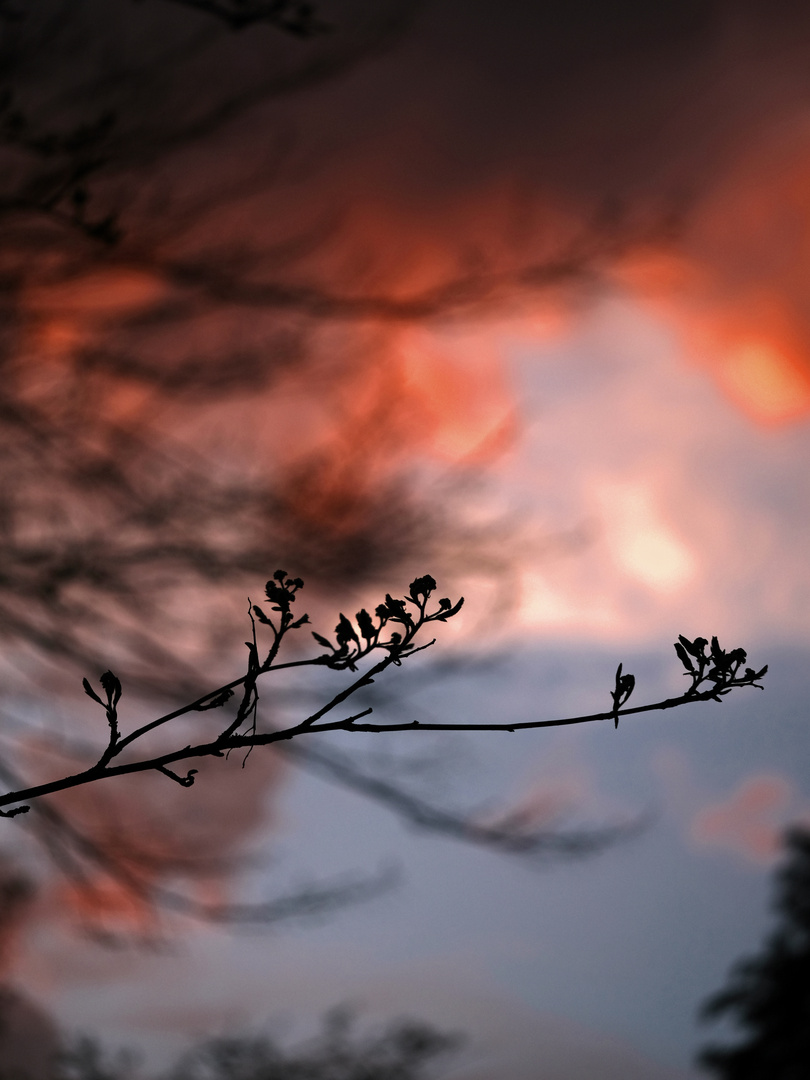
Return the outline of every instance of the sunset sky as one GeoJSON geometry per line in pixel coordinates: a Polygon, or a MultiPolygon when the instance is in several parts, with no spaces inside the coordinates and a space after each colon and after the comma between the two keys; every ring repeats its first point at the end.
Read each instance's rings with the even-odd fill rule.
{"type": "MultiPolygon", "coordinates": [[[[644,824],[598,857],[538,865],[408,829],[382,806],[278,761],[250,762],[233,786],[210,777],[211,835],[170,799],[183,844],[217,853],[237,842],[270,854],[241,884],[255,896],[317,878],[397,864],[402,878],[393,892],[320,921],[246,935],[182,924],[169,950],[118,952],[78,937],[63,887],[47,884],[15,937],[7,977],[67,1029],[101,1032],[108,1043],[136,1045],[155,1068],[200,1036],[269,1025],[306,1032],[329,1006],[349,1001],[372,1021],[407,1012],[470,1036],[451,1076],[513,1080],[688,1080],[703,1035],[696,1012],[738,957],[755,949],[769,925],[768,896],[783,828],[810,819],[808,726],[810,445],[810,15],[802,4],[430,3],[394,8],[408,19],[333,77],[307,80],[249,103],[207,141],[176,145],[153,165],[147,149],[101,185],[99,199],[122,199],[135,228],[98,263],[44,261],[20,279],[13,361],[22,399],[37,404],[84,385],[104,423],[212,462],[210,474],[268,478],[278,501],[283,558],[298,550],[314,567],[310,610],[327,632],[337,610],[403,589],[417,572],[439,576],[441,593],[467,596],[463,615],[439,632],[435,654],[473,661],[436,680],[426,655],[392,675],[406,713],[475,722],[548,718],[607,708],[617,662],[635,674],[644,701],[677,693],[683,682],[672,646],[679,633],[746,648],[755,667],[770,664],[764,690],[743,690],[722,702],[574,729],[446,737],[417,745],[413,735],[332,737],[334,748],[386,767],[412,753],[436,760],[413,775],[423,796],[482,817],[509,806],[552,825],[644,824]],[[271,378],[193,394],[179,376],[222,355],[235,372],[263,350],[279,356],[271,378]],[[200,282],[188,268],[220,254],[223,276],[200,282]]],[[[162,93],[195,115],[219,70],[223,95],[371,33],[379,14],[361,0],[322,9],[337,29],[332,41],[292,42],[266,26],[207,38],[209,17],[160,1],[121,11],[56,68],[75,101],[107,38],[130,57],[166,18],[167,40],[190,24],[203,42],[186,88],[149,83],[144,116],[162,93]]],[[[27,710],[41,736],[26,752],[59,766],[41,731],[64,731],[86,711],[77,684],[55,704],[15,685],[6,708],[9,724],[27,710]]],[[[231,603],[225,575],[178,615],[176,632],[190,664],[218,639],[197,625],[231,603]]],[[[159,846],[159,828],[137,801],[157,787],[126,786],[114,816],[159,846]]],[[[209,663],[229,679],[243,662],[239,632],[209,663]]],[[[36,666],[12,649],[6,666],[36,680],[36,666]]],[[[234,605],[264,581],[234,575],[234,605]]],[[[31,84],[53,95],[55,83],[32,62],[31,84]]],[[[77,801],[75,814],[108,813],[77,801]]]]}

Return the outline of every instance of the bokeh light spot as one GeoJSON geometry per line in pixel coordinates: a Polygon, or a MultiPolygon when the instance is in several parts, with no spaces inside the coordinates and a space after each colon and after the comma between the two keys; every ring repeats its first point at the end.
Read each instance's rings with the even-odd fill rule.
{"type": "Polygon", "coordinates": [[[797,419],[810,413],[810,379],[805,372],[780,350],[768,342],[752,340],[744,342],[731,351],[721,371],[721,379],[726,389],[738,405],[760,422],[778,424],[797,419]]]}

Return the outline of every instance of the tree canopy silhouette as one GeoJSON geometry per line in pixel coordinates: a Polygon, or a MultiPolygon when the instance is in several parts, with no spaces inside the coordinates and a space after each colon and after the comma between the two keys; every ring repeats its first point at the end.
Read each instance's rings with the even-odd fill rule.
{"type": "Polygon", "coordinates": [[[707,1000],[702,1009],[702,1018],[708,1021],[731,1020],[740,1031],[741,1039],[728,1045],[709,1044],[700,1053],[699,1062],[721,1080],[802,1080],[810,1074],[810,829],[794,828],[785,837],[786,862],[776,877],[774,906],[778,924],[758,953],[738,962],[731,971],[726,987],[707,1000]]]}
{"type": "MultiPolygon", "coordinates": [[[[394,1021],[380,1031],[358,1032],[351,1010],[337,1007],[325,1016],[321,1035],[304,1044],[288,1047],[268,1036],[220,1037],[205,1041],[185,1054],[162,1080],[425,1080],[435,1073],[436,1063],[459,1046],[461,1038],[437,1030],[427,1023],[407,1020],[394,1021]]],[[[126,1055],[106,1056],[96,1042],[84,1037],[64,1053],[54,1080],[125,1080],[133,1074],[127,1068],[126,1055]]]]}

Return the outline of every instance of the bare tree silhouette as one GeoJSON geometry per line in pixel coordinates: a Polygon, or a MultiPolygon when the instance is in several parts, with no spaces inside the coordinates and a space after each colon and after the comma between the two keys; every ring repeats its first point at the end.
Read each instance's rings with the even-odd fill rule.
{"type": "MultiPolygon", "coordinates": [[[[225,676],[245,615],[240,598],[279,561],[306,577],[319,602],[369,586],[385,588],[414,557],[443,571],[461,549],[498,571],[504,560],[485,551],[487,537],[461,526],[444,498],[424,496],[402,469],[376,467],[408,428],[384,379],[364,412],[338,415],[331,437],[275,463],[213,435],[237,431],[242,400],[269,400],[291,377],[316,383],[336,415],[348,367],[374,370],[378,337],[392,327],[501,308],[517,295],[591,282],[627,247],[671,225],[632,226],[616,213],[593,217],[523,261],[459,263],[427,282],[404,288],[377,267],[343,257],[344,222],[338,210],[298,210],[299,179],[313,163],[296,159],[296,132],[279,107],[349,74],[401,42],[419,5],[393,0],[340,22],[297,0],[51,0],[26,8],[11,1],[0,5],[0,622],[11,689],[3,702],[0,812],[33,835],[73,888],[73,902],[98,938],[117,941],[120,927],[102,916],[123,911],[128,929],[152,935],[156,910],[230,923],[273,922],[331,912],[379,894],[396,879],[390,867],[306,884],[250,905],[199,894],[194,884],[221,881],[244,865],[240,843],[261,821],[260,803],[283,758],[360,793],[422,829],[525,858],[580,857],[632,833],[634,824],[567,830],[508,810],[485,821],[429,801],[402,782],[311,736],[324,732],[501,731],[589,722],[723,698],[766,674],[746,667],[746,654],[700,638],[676,644],[689,686],[676,698],[630,707],[635,680],[620,664],[602,710],[586,716],[477,725],[436,719],[372,722],[364,694],[374,681],[427,647],[418,633],[455,615],[461,602],[433,601],[434,578],[416,578],[407,595],[341,620],[313,657],[294,643],[307,632],[292,606],[303,582],[279,571],[266,587],[270,608],[251,604],[247,668],[237,679],[225,676]],[[77,674],[95,674],[84,688],[104,717],[104,745],[80,726],[65,736],[30,722],[31,701],[70,701],[77,674]],[[255,749],[238,781],[242,822],[218,821],[216,794],[255,749]],[[294,669],[311,677],[308,693],[283,702],[264,689],[278,671],[294,669]],[[311,705],[322,678],[348,680],[311,705]],[[188,809],[193,799],[206,829],[203,843],[188,809]]],[[[355,1040],[342,1020],[315,1049],[289,1054],[268,1041],[211,1043],[181,1066],[182,1078],[333,1076],[339,1061],[347,1080],[419,1077],[447,1042],[427,1029],[399,1028],[369,1041],[355,1040]]],[[[64,1066],[68,1080],[100,1080],[120,1073],[87,1043],[64,1066]]]]}
{"type": "MultiPolygon", "coordinates": [[[[156,0],[152,3],[50,0],[34,8],[0,8],[0,161],[0,283],[0,631],[7,645],[9,686],[30,701],[30,670],[40,699],[66,698],[77,672],[116,670],[94,694],[117,720],[116,684],[150,708],[159,700],[177,722],[209,725],[194,757],[213,791],[215,755],[271,741],[287,759],[366,795],[424,829],[533,858],[599,850],[631,829],[615,826],[561,833],[554,823],[539,829],[508,813],[487,825],[423,799],[401,783],[309,740],[290,738],[273,715],[263,733],[247,729],[262,667],[199,700],[204,677],[227,669],[244,614],[234,600],[278,562],[294,566],[324,598],[369,585],[384,587],[407,560],[444,569],[463,550],[496,573],[504,569],[502,536],[489,540],[458,523],[451,501],[416,489],[405,472],[377,466],[408,430],[384,379],[364,413],[341,416],[332,437],[277,464],[211,441],[226,408],[275,394],[290,376],[318,383],[320,396],[337,401],[349,365],[372,372],[381,329],[467,312],[496,310],[516,294],[589,281],[645,232],[611,212],[540,246],[541,255],[504,265],[459,261],[430,282],[405,289],[372,264],[350,268],[339,256],[344,227],[339,212],[298,210],[301,164],[295,162],[295,132],[273,110],[349,74],[402,41],[419,6],[397,0],[333,21],[295,0],[156,0]],[[207,706],[236,691],[229,735],[214,726],[207,706]],[[268,136],[261,144],[251,135],[260,121],[268,136]]],[[[166,868],[214,878],[237,865],[233,846],[169,845],[159,829],[122,812],[124,784],[92,786],[105,814],[89,813],[80,796],[88,783],[45,780],[62,772],[94,780],[146,771],[139,787],[172,773],[179,749],[158,746],[137,765],[132,734],[118,734],[99,759],[81,731],[60,739],[23,719],[12,724],[12,695],[6,697],[0,770],[9,814],[43,786],[59,798],[34,801],[24,824],[78,888],[104,896],[113,882],[139,910],[154,903],[215,918],[248,918],[248,910],[199,903],[161,886],[166,868]],[[113,840],[97,819],[118,821],[113,840]]],[[[392,880],[388,871],[305,888],[255,906],[254,917],[272,920],[373,895],[392,880]]],[[[612,696],[616,721],[633,685],[620,670],[612,696]]],[[[720,679],[747,686],[736,651],[720,679]]],[[[703,683],[683,700],[713,696],[721,683],[703,683]]],[[[289,661],[339,671],[340,658],[289,661]]],[[[149,722],[140,734],[155,740],[166,728],[149,722]]],[[[702,654],[700,674],[720,670],[702,654]]],[[[347,730],[377,730],[356,720],[347,730]]],[[[384,665],[398,653],[390,641],[384,665]]],[[[447,727],[422,721],[421,731],[447,727]]]]}

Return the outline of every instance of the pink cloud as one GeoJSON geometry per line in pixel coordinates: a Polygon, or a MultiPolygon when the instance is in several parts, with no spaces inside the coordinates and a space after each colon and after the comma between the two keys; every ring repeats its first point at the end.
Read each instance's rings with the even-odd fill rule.
{"type": "Polygon", "coordinates": [[[785,778],[776,774],[755,774],[741,781],[726,798],[704,807],[693,817],[690,831],[692,839],[701,845],[725,848],[756,862],[767,863],[778,854],[781,848],[781,837],[786,826],[797,818],[798,801],[791,783],[785,778]]]}

